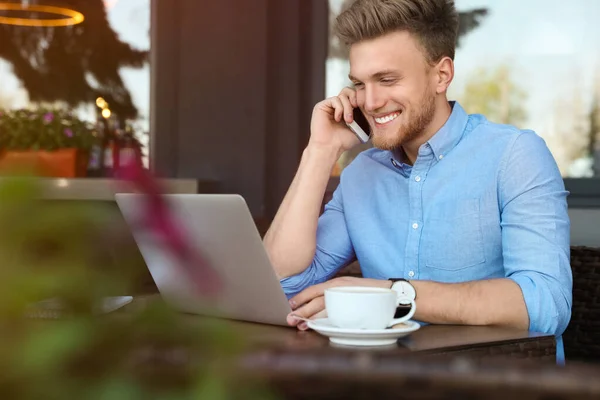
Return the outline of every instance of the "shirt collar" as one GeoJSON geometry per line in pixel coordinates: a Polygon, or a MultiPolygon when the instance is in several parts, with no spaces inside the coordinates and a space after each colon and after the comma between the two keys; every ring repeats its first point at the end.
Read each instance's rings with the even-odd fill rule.
{"type": "MultiPolygon", "coordinates": [[[[468,122],[468,115],[458,102],[454,101],[449,101],[452,111],[447,121],[429,141],[423,144],[419,150],[419,155],[425,155],[425,153],[433,152],[435,160],[439,161],[444,158],[446,154],[456,146],[462,137],[468,122]]],[[[404,151],[401,147],[390,152],[386,152],[388,160],[405,175],[410,173],[412,167],[409,163],[404,151]]]]}
{"type": "Polygon", "coordinates": [[[458,102],[450,101],[450,106],[453,108],[449,118],[439,131],[427,142],[431,148],[434,154],[436,160],[440,160],[459,143],[462,137],[468,122],[468,115],[458,102]]]}

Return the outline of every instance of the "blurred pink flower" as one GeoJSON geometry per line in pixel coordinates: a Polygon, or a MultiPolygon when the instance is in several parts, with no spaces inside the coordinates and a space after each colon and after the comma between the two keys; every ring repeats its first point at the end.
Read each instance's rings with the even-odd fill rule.
{"type": "Polygon", "coordinates": [[[69,138],[73,137],[73,132],[70,128],[66,128],[64,131],[65,136],[69,137],[69,138]]]}
{"type": "Polygon", "coordinates": [[[51,123],[54,119],[54,114],[51,112],[47,112],[43,117],[43,121],[46,123],[51,123]]]}

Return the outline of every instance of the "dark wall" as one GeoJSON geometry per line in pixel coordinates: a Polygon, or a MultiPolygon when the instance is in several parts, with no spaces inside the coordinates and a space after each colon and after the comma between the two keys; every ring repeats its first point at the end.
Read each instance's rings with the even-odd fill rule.
{"type": "Polygon", "coordinates": [[[321,0],[177,0],[152,0],[152,122],[151,163],[158,174],[170,177],[219,180],[221,192],[242,194],[246,198],[254,217],[269,220],[273,216],[291,181],[309,136],[309,123],[313,105],[324,97],[328,2],[321,0]]]}

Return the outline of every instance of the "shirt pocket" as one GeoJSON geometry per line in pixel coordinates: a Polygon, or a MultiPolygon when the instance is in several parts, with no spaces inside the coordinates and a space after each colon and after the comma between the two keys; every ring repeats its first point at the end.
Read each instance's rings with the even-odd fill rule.
{"type": "Polygon", "coordinates": [[[426,267],[436,269],[453,271],[468,268],[485,262],[484,244],[482,236],[479,199],[470,198],[450,201],[436,206],[429,214],[429,218],[425,223],[422,244],[424,258],[426,267]]]}

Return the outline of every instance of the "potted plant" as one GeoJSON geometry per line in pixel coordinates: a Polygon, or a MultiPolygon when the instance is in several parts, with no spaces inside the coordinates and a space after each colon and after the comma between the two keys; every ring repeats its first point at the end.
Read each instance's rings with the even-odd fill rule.
{"type": "Polygon", "coordinates": [[[37,176],[73,178],[85,176],[90,149],[98,139],[94,134],[91,124],[78,118],[68,111],[63,109],[36,108],[34,109],[0,110],[0,171],[4,171],[25,168],[34,172],[37,176]]]}

